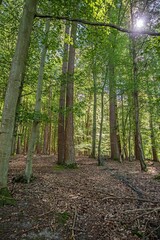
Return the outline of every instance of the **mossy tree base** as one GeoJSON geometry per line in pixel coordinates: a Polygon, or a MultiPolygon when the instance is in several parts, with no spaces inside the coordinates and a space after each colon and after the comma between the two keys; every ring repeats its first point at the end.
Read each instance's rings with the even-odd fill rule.
{"type": "Polygon", "coordinates": [[[0,191],[0,207],[6,205],[16,205],[16,201],[12,196],[9,190],[7,189],[9,188],[1,188],[0,191]]]}

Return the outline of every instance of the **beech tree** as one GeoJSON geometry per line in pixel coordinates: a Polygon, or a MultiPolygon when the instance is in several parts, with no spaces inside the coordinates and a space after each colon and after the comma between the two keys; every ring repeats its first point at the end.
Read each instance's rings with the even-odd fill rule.
{"type": "Polygon", "coordinates": [[[65,144],[65,115],[66,107],[65,109],[66,97],[66,85],[67,81],[68,65],[68,53],[69,45],[67,41],[68,36],[69,38],[69,33],[70,27],[68,22],[66,22],[65,27],[65,36],[64,41],[63,60],[62,70],[61,83],[60,89],[59,106],[59,110],[58,129],[58,164],[64,164],[64,160],[65,144]]]}
{"type": "Polygon", "coordinates": [[[71,31],[71,37],[73,40],[73,44],[70,44],[69,50],[68,67],[67,80],[66,99],[66,112],[65,131],[65,149],[64,160],[65,164],[69,165],[71,164],[75,164],[75,155],[74,136],[74,126],[73,113],[74,93],[74,72],[75,52],[75,44],[76,38],[77,24],[73,22],[72,24],[71,31]]]}
{"type": "Polygon", "coordinates": [[[12,144],[12,140],[14,128],[16,109],[19,93],[21,82],[25,73],[26,62],[30,41],[30,37],[34,18],[36,11],[37,0],[31,1],[33,0],[26,0],[24,4],[24,8],[19,30],[17,42],[14,56],[12,62],[8,83],[4,106],[3,108],[1,128],[0,131],[0,188],[4,188],[7,187],[7,181],[8,167],[12,144]]]}
{"type": "Polygon", "coordinates": [[[34,118],[32,126],[31,135],[29,140],[26,167],[25,173],[25,177],[28,183],[30,182],[32,175],[32,162],[35,145],[36,140],[37,136],[40,119],[41,111],[41,101],[42,93],[43,81],[44,69],[45,61],[47,50],[47,38],[49,30],[50,25],[50,21],[48,20],[46,21],[45,32],[45,40],[42,48],[40,64],[38,80],[37,86],[36,99],[35,107],[34,118]]]}

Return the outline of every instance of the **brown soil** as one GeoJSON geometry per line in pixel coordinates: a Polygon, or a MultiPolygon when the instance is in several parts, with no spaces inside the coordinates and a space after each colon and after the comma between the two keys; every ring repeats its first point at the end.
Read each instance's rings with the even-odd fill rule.
{"type": "Polygon", "coordinates": [[[119,163],[110,160],[106,161],[104,167],[98,167],[96,160],[82,157],[77,159],[78,169],[59,170],[53,167],[57,164],[55,156],[35,156],[33,170],[36,178],[31,184],[13,183],[12,179],[15,175],[23,173],[25,166],[25,156],[16,156],[10,161],[9,180],[9,188],[17,202],[17,206],[5,206],[0,208],[0,240],[26,240],[30,239],[35,240],[107,240],[118,240],[125,239],[129,240],[140,239],[160,239],[160,182],[154,179],[154,176],[160,172],[160,163],[155,163],[149,166],[149,171],[146,173],[140,173],[140,167],[138,162],[129,162],[119,163]]]}

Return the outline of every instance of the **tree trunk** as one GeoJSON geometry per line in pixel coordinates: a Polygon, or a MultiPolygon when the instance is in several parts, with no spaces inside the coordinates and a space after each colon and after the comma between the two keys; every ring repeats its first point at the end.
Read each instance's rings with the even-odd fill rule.
{"type": "Polygon", "coordinates": [[[41,99],[42,91],[43,79],[44,71],[45,59],[47,51],[47,41],[50,24],[50,20],[47,20],[46,23],[45,33],[46,39],[43,46],[41,56],[40,66],[39,70],[39,74],[38,79],[36,96],[35,111],[34,119],[32,127],[31,134],[29,142],[26,165],[25,173],[25,177],[27,181],[27,183],[29,183],[32,175],[32,164],[34,149],[35,146],[38,129],[39,122],[40,122],[41,104],[41,99]]]}
{"type": "Polygon", "coordinates": [[[96,68],[96,58],[95,61],[93,65],[93,79],[94,95],[93,111],[93,121],[92,136],[92,147],[91,156],[92,158],[96,158],[96,130],[97,126],[96,121],[96,116],[97,112],[96,114],[97,108],[97,83],[96,68]]]}
{"type": "MultiPolygon", "coordinates": [[[[64,138],[65,140],[65,123],[64,118],[65,106],[66,88],[67,77],[68,65],[68,43],[64,43],[63,63],[62,68],[62,75],[60,93],[59,106],[59,110],[58,127],[58,159],[57,163],[60,164],[64,164],[64,159],[65,143],[64,138]]],[[[68,23],[66,23],[65,32],[65,34],[66,38],[69,34],[69,30],[70,28],[68,23]]]]}
{"type": "Polygon", "coordinates": [[[120,161],[120,153],[118,141],[117,134],[117,113],[116,94],[116,90],[114,78],[114,67],[112,63],[109,63],[109,91],[110,96],[109,100],[110,110],[110,137],[111,153],[111,157],[112,159],[120,161]]]}
{"type": "Polygon", "coordinates": [[[98,164],[99,166],[103,165],[103,161],[101,157],[101,149],[102,135],[103,127],[104,111],[104,92],[107,79],[107,74],[108,72],[106,68],[106,72],[104,82],[102,87],[101,96],[101,115],[100,128],[99,135],[98,150],[98,164]]]}
{"type": "Polygon", "coordinates": [[[66,103],[66,112],[65,139],[65,164],[69,165],[71,164],[75,164],[75,158],[74,139],[74,131],[73,112],[73,106],[74,86],[74,71],[75,51],[75,44],[76,36],[77,24],[73,22],[72,24],[71,35],[72,39],[73,37],[73,45],[70,45],[69,54],[68,69],[67,84],[66,103]]]}
{"type": "Polygon", "coordinates": [[[155,136],[153,126],[152,114],[150,112],[150,127],[151,135],[151,139],[152,153],[153,161],[159,161],[158,158],[158,156],[156,146],[155,136]]]}
{"type": "MultiPolygon", "coordinates": [[[[121,95],[122,109],[122,140],[123,148],[122,146],[123,150],[123,154],[124,154],[123,158],[126,160],[128,160],[128,152],[127,148],[126,133],[126,129],[125,125],[126,127],[126,122],[124,118],[124,103],[123,92],[121,95]]],[[[127,117],[126,118],[127,120],[127,117]]]]}
{"type": "Polygon", "coordinates": [[[34,17],[36,10],[37,0],[26,0],[25,3],[22,17],[19,29],[18,38],[15,53],[12,62],[8,84],[6,93],[4,106],[2,116],[2,122],[0,132],[0,188],[7,187],[7,183],[8,167],[12,144],[13,135],[15,120],[16,110],[19,93],[21,84],[25,71],[26,63],[28,52],[30,42],[30,38],[34,17]]]}
{"type": "MultiPolygon", "coordinates": [[[[136,57],[136,39],[134,34],[132,34],[130,35],[131,41],[131,50],[133,66],[133,84],[134,82],[133,97],[134,115],[134,122],[135,128],[134,132],[135,144],[135,158],[140,161],[141,169],[142,171],[146,171],[147,169],[146,162],[145,164],[144,154],[142,146],[142,141],[140,131],[139,112],[139,108],[138,83],[138,76],[137,78],[138,71],[136,57]]],[[[131,0],[130,4],[131,24],[131,25],[132,30],[134,26],[133,7],[133,3],[131,0]]]]}
{"type": "Polygon", "coordinates": [[[132,45],[132,50],[133,68],[133,74],[134,88],[133,92],[134,108],[135,133],[134,132],[135,140],[135,158],[140,161],[141,169],[143,171],[147,171],[147,167],[145,163],[144,154],[142,146],[142,141],[140,131],[139,114],[139,105],[138,88],[138,82],[137,73],[138,69],[137,68],[136,57],[136,53],[135,40],[134,36],[131,37],[132,45]]]}

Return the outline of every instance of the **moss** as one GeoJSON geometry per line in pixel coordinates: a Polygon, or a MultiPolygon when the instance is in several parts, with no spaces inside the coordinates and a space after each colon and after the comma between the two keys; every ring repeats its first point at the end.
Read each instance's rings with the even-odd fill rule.
{"type": "Polygon", "coordinates": [[[135,236],[137,236],[139,238],[143,238],[144,234],[143,232],[142,232],[138,230],[140,229],[136,228],[132,230],[132,234],[135,236]]]}
{"type": "Polygon", "coordinates": [[[160,172],[159,174],[154,176],[154,179],[158,181],[160,181],[160,172]]]}
{"type": "MultiPolygon", "coordinates": [[[[18,175],[14,177],[13,176],[12,182],[15,183],[23,183],[27,184],[27,180],[25,176],[23,175],[18,175]]],[[[30,182],[32,182],[37,178],[35,176],[31,176],[30,182]]]]}
{"type": "Polygon", "coordinates": [[[66,164],[58,165],[58,164],[53,167],[53,170],[62,171],[68,169],[78,169],[78,167],[76,163],[72,163],[74,164],[66,164]]]}
{"type": "Polygon", "coordinates": [[[70,214],[69,213],[65,211],[66,212],[60,212],[56,214],[56,219],[59,224],[64,225],[65,225],[68,220],[70,216],[70,214]]]}
{"type": "Polygon", "coordinates": [[[7,189],[9,188],[1,188],[0,191],[0,206],[9,205],[16,205],[16,201],[12,196],[9,190],[7,189]]]}

